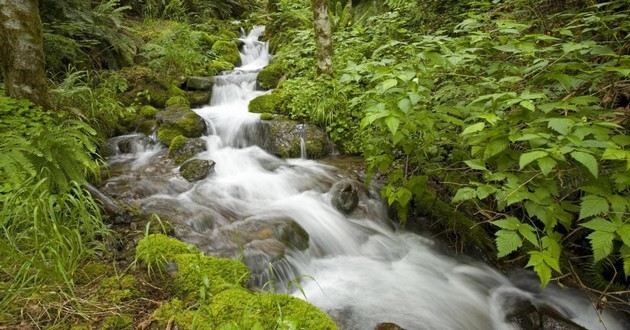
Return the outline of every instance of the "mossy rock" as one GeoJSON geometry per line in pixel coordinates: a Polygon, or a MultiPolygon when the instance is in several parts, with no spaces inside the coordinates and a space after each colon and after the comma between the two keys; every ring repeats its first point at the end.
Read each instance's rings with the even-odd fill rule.
{"type": "Polygon", "coordinates": [[[187,138],[181,135],[174,138],[171,142],[168,155],[171,159],[175,160],[176,164],[180,164],[190,159],[199,153],[207,150],[206,142],[202,139],[197,138],[193,139],[187,138]]]}
{"type": "Polygon", "coordinates": [[[212,47],[212,51],[217,55],[220,60],[236,65],[238,65],[240,61],[240,53],[238,49],[237,44],[233,41],[220,40],[216,41],[212,47]]]}
{"type": "Polygon", "coordinates": [[[283,101],[282,97],[279,92],[274,91],[270,93],[259,96],[253,99],[249,104],[248,108],[249,112],[258,113],[278,113],[282,112],[281,106],[283,101]]]}
{"type": "Polygon", "coordinates": [[[157,132],[157,137],[160,142],[170,147],[171,143],[172,140],[177,137],[181,135],[181,130],[175,127],[167,126],[160,126],[157,132]]]}
{"type": "Polygon", "coordinates": [[[165,271],[164,267],[168,261],[173,260],[176,255],[180,254],[201,253],[198,249],[192,245],[184,243],[174,238],[172,238],[162,234],[151,234],[139,241],[136,250],[136,259],[145,265],[150,269],[154,269],[157,271],[165,271]]]}
{"type": "Polygon", "coordinates": [[[235,66],[235,64],[222,60],[212,60],[207,66],[207,74],[210,76],[215,76],[225,71],[233,70],[235,66]]]}
{"type": "Polygon", "coordinates": [[[163,108],[170,95],[170,83],[163,77],[149,68],[137,66],[136,67],[126,68],[120,71],[121,76],[127,81],[128,88],[124,91],[120,97],[121,103],[128,105],[134,104],[147,105],[151,105],[158,108],[163,108]]]}
{"type": "Polygon", "coordinates": [[[157,118],[160,124],[158,131],[158,140],[169,147],[172,140],[176,137],[180,135],[191,138],[200,137],[206,132],[206,124],[204,119],[191,110],[189,106],[182,104],[173,104],[164,111],[158,113],[157,118]]]}
{"type": "Polygon", "coordinates": [[[145,105],[141,107],[139,111],[139,115],[147,119],[154,118],[158,111],[156,108],[150,105],[145,105]]]}
{"type": "Polygon", "coordinates": [[[166,105],[167,107],[178,106],[190,107],[190,102],[186,96],[182,96],[175,96],[171,97],[167,100],[166,105]]]}
{"type": "Polygon", "coordinates": [[[303,136],[305,142],[307,157],[311,159],[318,159],[329,155],[332,149],[332,145],[324,131],[318,127],[310,124],[300,124],[292,120],[278,119],[273,120],[266,122],[269,128],[269,143],[265,145],[265,150],[282,158],[296,158],[301,156],[301,137],[303,136]]]}
{"type": "Polygon", "coordinates": [[[273,89],[277,87],[279,83],[284,77],[285,68],[278,62],[275,62],[263,68],[258,74],[257,77],[257,82],[261,89],[273,89]]]}
{"type": "Polygon", "coordinates": [[[208,91],[190,91],[186,93],[190,104],[193,107],[199,107],[204,106],[210,104],[211,98],[211,93],[208,91]]]}
{"type": "Polygon", "coordinates": [[[150,120],[144,120],[139,123],[136,130],[139,132],[149,136],[153,133],[155,129],[158,125],[157,121],[152,119],[150,120]]]}
{"type": "Polygon", "coordinates": [[[213,295],[232,287],[242,287],[250,280],[250,271],[243,263],[237,260],[220,258],[205,255],[198,253],[194,254],[179,254],[174,257],[174,261],[177,269],[173,277],[173,283],[176,289],[177,294],[180,298],[197,300],[199,298],[200,288],[204,287],[213,295]]]}
{"type": "Polygon", "coordinates": [[[186,78],[186,80],[185,85],[187,90],[202,91],[204,91],[208,93],[212,89],[213,83],[212,78],[210,77],[191,76],[191,77],[186,78]]]}
{"type": "Polygon", "coordinates": [[[266,121],[272,120],[273,118],[273,114],[269,113],[263,113],[260,115],[260,119],[266,121]]]}
{"type": "Polygon", "coordinates": [[[133,318],[128,315],[116,315],[114,316],[110,316],[104,319],[98,330],[133,330],[133,318]]]}
{"type": "Polygon", "coordinates": [[[185,97],[186,96],[186,92],[180,88],[175,85],[176,84],[171,84],[169,87],[168,92],[170,97],[179,96],[185,97]]]}
{"type": "Polygon", "coordinates": [[[181,165],[180,169],[180,173],[187,181],[192,182],[202,180],[208,176],[213,169],[215,165],[213,161],[203,160],[197,159],[193,159],[187,161],[181,165]]]}

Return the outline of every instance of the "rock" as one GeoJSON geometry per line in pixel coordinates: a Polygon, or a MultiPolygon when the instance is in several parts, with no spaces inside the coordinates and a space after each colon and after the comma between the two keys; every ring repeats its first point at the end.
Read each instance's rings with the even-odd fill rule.
{"type": "Polygon", "coordinates": [[[211,96],[210,92],[208,91],[189,91],[191,92],[187,92],[187,97],[191,106],[194,107],[199,107],[204,106],[210,104],[211,96]]]}
{"type": "Polygon", "coordinates": [[[286,246],[300,250],[304,250],[308,248],[309,244],[309,235],[300,225],[290,218],[270,218],[252,217],[235,224],[224,231],[224,234],[231,238],[229,239],[238,246],[257,240],[275,239],[286,246]]]}
{"type": "Polygon", "coordinates": [[[122,154],[134,153],[140,151],[153,142],[148,137],[142,134],[130,134],[116,137],[109,139],[105,145],[102,151],[102,155],[106,157],[122,154]]]}
{"type": "Polygon", "coordinates": [[[273,89],[277,87],[279,83],[284,77],[284,68],[279,62],[274,62],[262,69],[259,73],[257,77],[257,82],[259,87],[263,89],[273,89]]]}
{"type": "Polygon", "coordinates": [[[257,97],[250,102],[248,108],[249,112],[258,113],[281,113],[283,112],[281,108],[282,100],[282,96],[278,92],[274,91],[274,92],[262,95],[257,97]]]}
{"type": "Polygon", "coordinates": [[[547,329],[552,330],[586,330],[583,327],[575,323],[553,307],[546,305],[537,306],[527,299],[519,296],[506,297],[505,307],[508,311],[506,314],[506,321],[512,324],[516,329],[525,330],[547,329]]]}
{"type": "Polygon", "coordinates": [[[187,138],[181,135],[176,137],[172,140],[170,145],[169,150],[168,156],[176,162],[176,164],[181,164],[195,156],[197,154],[207,150],[207,144],[205,140],[198,138],[187,138]]]}
{"type": "Polygon", "coordinates": [[[160,126],[158,129],[158,140],[169,147],[172,140],[176,137],[180,135],[191,138],[200,137],[206,132],[206,125],[205,120],[190,109],[190,107],[181,104],[177,104],[169,107],[164,111],[159,112],[156,117],[160,126]]]}
{"type": "Polygon", "coordinates": [[[359,201],[359,193],[361,184],[353,180],[345,179],[334,184],[331,189],[332,201],[333,206],[341,212],[347,214],[351,213],[358,205],[359,201]]]}
{"type": "Polygon", "coordinates": [[[211,77],[205,77],[193,76],[187,78],[185,84],[186,89],[188,90],[197,91],[204,91],[208,92],[212,89],[213,83],[213,82],[211,77]]]}
{"type": "Polygon", "coordinates": [[[294,121],[279,118],[264,122],[267,137],[261,147],[271,153],[283,158],[298,158],[301,154],[301,137],[304,136],[306,148],[307,157],[313,159],[323,158],[331,152],[332,146],[326,135],[321,129],[316,126],[308,124],[300,124],[294,121]]]}
{"type": "Polygon", "coordinates": [[[385,323],[381,323],[377,325],[374,329],[375,330],[406,330],[394,323],[386,322],[385,323]]]}
{"type": "Polygon", "coordinates": [[[194,159],[186,162],[180,167],[180,173],[187,181],[192,182],[198,181],[206,178],[214,167],[215,163],[212,161],[206,160],[194,159]]]}
{"type": "Polygon", "coordinates": [[[151,105],[158,108],[163,108],[171,93],[171,86],[166,80],[157,73],[147,67],[136,66],[135,67],[125,68],[119,71],[120,76],[127,81],[128,88],[123,93],[120,99],[123,104],[128,105],[134,104],[151,105]]]}

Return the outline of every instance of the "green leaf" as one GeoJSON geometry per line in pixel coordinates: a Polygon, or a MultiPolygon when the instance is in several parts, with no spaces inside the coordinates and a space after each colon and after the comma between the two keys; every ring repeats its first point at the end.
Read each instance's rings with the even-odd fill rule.
{"type": "Polygon", "coordinates": [[[571,153],[572,157],[586,167],[592,175],[596,178],[598,177],[598,163],[596,159],[593,155],[583,152],[575,151],[571,153]]]}
{"type": "Polygon", "coordinates": [[[627,152],[623,150],[614,148],[609,148],[604,151],[602,158],[604,160],[625,160],[627,155],[627,152]]]}
{"type": "Polygon", "coordinates": [[[620,253],[623,260],[623,264],[625,276],[627,278],[630,274],[630,246],[628,245],[622,245],[620,249],[620,253]]]}
{"type": "Polygon", "coordinates": [[[535,111],[536,108],[533,102],[529,100],[526,100],[518,103],[526,109],[531,111],[535,111]]]}
{"type": "Polygon", "coordinates": [[[545,151],[533,151],[521,155],[520,157],[519,164],[521,170],[525,167],[532,162],[536,160],[547,156],[549,154],[545,151]]]}
{"type": "Polygon", "coordinates": [[[468,187],[464,187],[466,188],[460,188],[455,195],[452,200],[453,203],[459,203],[468,200],[474,199],[476,196],[476,190],[472,188],[468,187]]]}
{"type": "Polygon", "coordinates": [[[484,151],[484,159],[486,160],[499,154],[505,150],[506,150],[509,144],[508,140],[504,139],[505,138],[502,138],[493,140],[489,143],[488,143],[484,151]]]}
{"type": "Polygon", "coordinates": [[[580,207],[580,211],[579,220],[584,219],[592,216],[599,215],[605,213],[609,211],[609,206],[608,201],[604,198],[599,196],[593,195],[586,195],[582,200],[580,207]]]}
{"type": "Polygon", "coordinates": [[[398,80],[396,79],[387,79],[389,80],[385,80],[381,85],[382,90],[385,91],[386,91],[398,85],[398,80]]]}
{"type": "Polygon", "coordinates": [[[473,159],[475,160],[468,160],[464,162],[466,165],[472,169],[476,170],[480,170],[487,171],[487,169],[484,162],[478,159],[473,159]]]}
{"type": "Polygon", "coordinates": [[[570,128],[572,128],[574,124],[574,121],[570,119],[562,118],[553,118],[548,121],[548,127],[563,135],[567,135],[570,131],[570,128]]]}
{"type": "Polygon", "coordinates": [[[539,247],[538,237],[537,236],[535,232],[535,230],[531,225],[527,224],[521,224],[518,229],[519,234],[532,244],[537,247],[539,247]]]}
{"type": "Polygon", "coordinates": [[[612,253],[613,245],[613,241],[615,237],[615,234],[606,232],[599,231],[595,231],[590,234],[586,237],[590,240],[593,252],[594,261],[596,262],[603,259],[612,253]]]}
{"type": "Polygon", "coordinates": [[[622,241],[625,245],[630,247],[630,224],[623,224],[618,228],[616,232],[620,237],[622,241]]]}
{"type": "Polygon", "coordinates": [[[542,173],[546,176],[553,171],[553,170],[557,164],[557,163],[553,158],[549,157],[543,157],[545,158],[538,159],[537,162],[540,168],[542,173]]]}
{"type": "Polygon", "coordinates": [[[481,131],[485,128],[485,123],[481,122],[480,122],[467,127],[464,130],[461,134],[462,135],[467,135],[481,131]]]}
{"type": "Polygon", "coordinates": [[[507,218],[499,220],[493,221],[492,224],[499,227],[500,228],[514,231],[518,229],[521,224],[519,220],[517,218],[513,217],[507,217],[507,218]]]}
{"type": "Polygon", "coordinates": [[[519,235],[515,231],[507,230],[500,230],[496,232],[496,242],[498,254],[499,258],[506,256],[515,251],[522,246],[522,240],[519,235]]]}
{"type": "Polygon", "coordinates": [[[385,122],[390,131],[391,135],[394,136],[398,130],[400,124],[400,120],[396,117],[392,116],[390,116],[385,119],[385,122]]]}
{"type": "Polygon", "coordinates": [[[601,231],[606,232],[613,233],[617,230],[618,226],[615,224],[600,217],[596,218],[594,218],[594,219],[579,225],[588,228],[594,231],[601,231]]]}

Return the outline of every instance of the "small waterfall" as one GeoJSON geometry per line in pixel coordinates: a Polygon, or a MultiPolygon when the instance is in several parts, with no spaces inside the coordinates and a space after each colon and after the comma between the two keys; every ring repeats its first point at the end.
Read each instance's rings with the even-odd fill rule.
{"type": "Polygon", "coordinates": [[[300,154],[301,154],[300,158],[303,159],[307,159],[306,140],[305,142],[306,134],[306,126],[303,124],[299,124],[296,129],[298,130],[300,137],[300,154]]]}
{"type": "MultiPolygon", "coordinates": [[[[267,43],[258,41],[265,28],[256,26],[250,33],[242,35],[241,67],[216,77],[212,93],[212,105],[194,110],[210,123],[213,130],[205,137],[209,149],[196,157],[216,161],[214,173],[205,179],[168,195],[163,192],[145,200],[163,204],[166,200],[177,212],[173,215],[191,227],[185,240],[195,243],[207,253],[222,256],[241,256],[248,265],[263,264],[264,270],[255,274],[255,284],[261,285],[271,279],[274,287],[309,301],[331,314],[339,323],[342,329],[373,329],[379,322],[394,322],[407,329],[501,329],[514,329],[515,325],[505,322],[507,301],[519,299],[537,306],[546,304],[554,306],[568,318],[589,329],[623,329],[625,325],[608,313],[598,314],[587,298],[569,291],[551,287],[540,292],[521,288],[497,271],[487,265],[452,258],[437,251],[432,240],[409,232],[394,230],[387,218],[387,211],[376,191],[361,196],[358,212],[346,216],[332,205],[331,185],[343,178],[334,167],[306,159],[279,159],[259,148],[256,143],[260,136],[260,115],[248,112],[249,101],[265,92],[256,90],[256,75],[270,60],[267,43]],[[272,222],[275,227],[264,227],[272,222]]],[[[305,133],[302,126],[302,158],[306,158],[305,133]]]]}

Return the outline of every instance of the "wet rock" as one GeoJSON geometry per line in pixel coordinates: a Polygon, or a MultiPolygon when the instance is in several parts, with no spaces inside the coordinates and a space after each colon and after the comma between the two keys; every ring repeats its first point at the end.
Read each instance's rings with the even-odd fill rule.
{"type": "Polygon", "coordinates": [[[131,134],[116,137],[109,139],[105,145],[102,151],[102,155],[106,157],[122,154],[132,153],[140,151],[153,142],[146,136],[142,134],[131,134]]]}
{"type": "Polygon", "coordinates": [[[176,137],[180,135],[191,138],[200,137],[206,132],[206,125],[205,120],[194,112],[187,106],[179,104],[171,105],[164,111],[159,112],[156,117],[160,126],[158,130],[158,140],[164,144],[170,146],[171,141],[176,137]]]}
{"type": "Polygon", "coordinates": [[[187,97],[192,107],[199,107],[210,104],[211,96],[210,92],[206,91],[190,91],[192,92],[187,92],[187,97]]]}
{"type": "Polygon", "coordinates": [[[207,150],[207,144],[205,140],[198,138],[187,138],[181,135],[176,137],[172,140],[170,145],[168,154],[169,158],[173,159],[177,164],[181,164],[195,156],[197,154],[207,150]]]}
{"type": "Polygon", "coordinates": [[[537,306],[530,301],[523,297],[514,296],[506,298],[505,307],[509,312],[506,315],[506,321],[512,324],[516,329],[525,330],[535,330],[539,329],[558,330],[586,330],[583,327],[575,323],[559,311],[552,307],[547,305],[537,306]]]}
{"type": "Polygon", "coordinates": [[[301,139],[303,136],[306,148],[307,158],[316,159],[324,157],[332,152],[332,145],[324,132],[316,126],[309,124],[300,124],[294,121],[279,118],[272,120],[263,122],[266,128],[266,140],[261,147],[271,153],[283,158],[297,158],[301,156],[301,139]]]}
{"type": "Polygon", "coordinates": [[[185,162],[180,168],[180,173],[187,181],[192,182],[198,181],[203,179],[207,177],[213,169],[215,164],[213,161],[196,159],[185,162]]]}
{"type": "Polygon", "coordinates": [[[224,231],[236,245],[242,245],[257,240],[274,239],[286,246],[300,250],[305,250],[309,244],[309,235],[302,227],[293,220],[289,218],[261,218],[253,217],[237,223],[224,231]]]}
{"type": "Polygon", "coordinates": [[[142,201],[140,208],[143,214],[150,215],[156,214],[160,219],[168,221],[174,224],[178,224],[185,223],[188,219],[192,218],[195,214],[191,208],[177,200],[172,198],[157,197],[153,197],[142,201]]]}
{"type": "Polygon", "coordinates": [[[361,185],[359,182],[349,179],[345,179],[336,183],[335,183],[331,189],[332,201],[333,206],[341,212],[347,214],[351,213],[358,206],[359,202],[359,193],[361,185]]]}
{"type": "Polygon", "coordinates": [[[388,322],[384,322],[386,323],[381,323],[377,325],[374,329],[375,330],[406,330],[394,323],[388,322]]]}
{"type": "Polygon", "coordinates": [[[186,89],[189,90],[200,91],[204,91],[209,92],[213,86],[213,82],[211,77],[203,77],[193,76],[187,78],[185,84],[186,89]]]}

